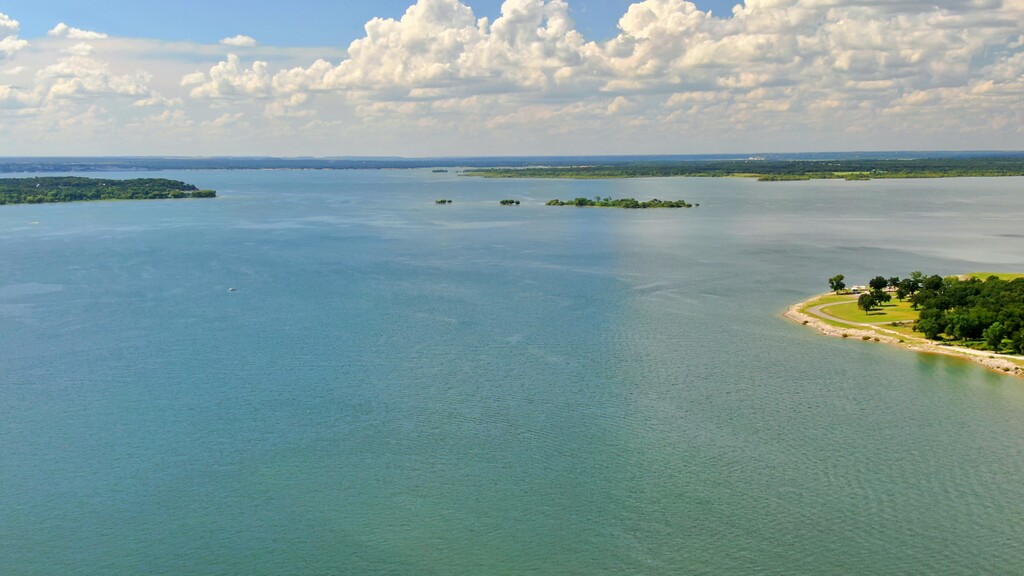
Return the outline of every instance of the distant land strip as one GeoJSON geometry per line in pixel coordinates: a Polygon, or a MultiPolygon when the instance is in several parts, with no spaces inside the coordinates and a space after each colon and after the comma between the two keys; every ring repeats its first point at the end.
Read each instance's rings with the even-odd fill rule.
{"type": "Polygon", "coordinates": [[[662,162],[638,162],[629,164],[508,168],[493,168],[466,170],[463,175],[491,178],[541,178],[598,179],[664,177],[749,177],[764,181],[786,181],[820,179],[868,180],[875,179],[1024,176],[1024,157],[971,157],[964,158],[872,159],[800,160],[739,160],[697,161],[668,163],[662,162]]]}
{"type": "MultiPolygon", "coordinates": [[[[791,173],[798,163],[804,163],[820,172],[836,171],[821,168],[830,162],[850,162],[879,161],[890,162],[896,167],[921,161],[949,160],[996,165],[1002,163],[1004,168],[1018,173],[1024,163],[1024,151],[864,151],[860,152],[831,152],[671,155],[574,155],[552,156],[431,157],[415,158],[391,157],[286,157],[258,156],[175,157],[165,156],[17,157],[0,157],[0,173],[87,172],[185,170],[339,170],[362,169],[438,169],[517,168],[542,169],[561,166],[579,172],[621,168],[638,176],[702,175],[706,176],[776,174],[791,173]]],[[[624,173],[603,177],[627,177],[624,173]]],[[[569,172],[560,172],[562,178],[569,172]]]]}
{"type": "Polygon", "coordinates": [[[77,177],[0,178],[0,205],[15,204],[31,204],[107,200],[128,200],[206,198],[216,197],[216,192],[212,190],[201,190],[191,184],[175,180],[149,178],[124,180],[77,177]]]}

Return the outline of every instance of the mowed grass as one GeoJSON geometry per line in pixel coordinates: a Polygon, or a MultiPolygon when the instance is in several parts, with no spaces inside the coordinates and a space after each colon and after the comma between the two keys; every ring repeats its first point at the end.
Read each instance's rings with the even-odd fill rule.
{"type": "Polygon", "coordinates": [[[1005,281],[1011,281],[1015,279],[1024,277],[1024,274],[1020,273],[1006,273],[984,272],[976,272],[966,275],[968,276],[984,280],[991,276],[994,276],[1005,281]]]}
{"type": "Polygon", "coordinates": [[[842,320],[857,323],[904,322],[914,322],[918,317],[918,311],[914,310],[908,301],[901,302],[894,299],[890,302],[867,313],[857,307],[856,299],[827,306],[821,311],[842,320]]]}
{"type": "Polygon", "coordinates": [[[841,328],[853,327],[843,323],[836,322],[818,315],[810,311],[810,309],[820,305],[841,302],[845,302],[850,300],[851,296],[847,294],[837,295],[833,293],[821,296],[808,301],[800,308],[800,311],[814,317],[831,326],[841,328]]]}
{"type": "Polygon", "coordinates": [[[912,323],[907,322],[901,326],[882,325],[877,328],[882,328],[899,334],[908,340],[924,340],[922,334],[913,330],[912,323]]]}
{"type": "Polygon", "coordinates": [[[806,312],[806,309],[821,305],[831,304],[841,302],[855,301],[858,296],[845,293],[843,294],[837,294],[831,293],[819,297],[809,301],[807,303],[802,310],[806,312]]]}

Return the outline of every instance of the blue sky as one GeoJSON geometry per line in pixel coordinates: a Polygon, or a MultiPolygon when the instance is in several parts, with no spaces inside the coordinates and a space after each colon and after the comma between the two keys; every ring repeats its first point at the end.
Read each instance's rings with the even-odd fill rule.
{"type": "Polygon", "coordinates": [[[1024,148],[1024,0],[747,0],[733,12],[731,2],[672,0],[384,0],[372,2],[289,1],[143,2],[96,0],[81,3],[7,0],[0,9],[0,155],[142,154],[169,155],[467,155],[736,153],[857,150],[1016,149],[1024,148]]]}
{"type": "MultiPolygon", "coordinates": [[[[373,17],[399,18],[412,3],[408,0],[341,0],[292,0],[288,2],[255,2],[251,0],[235,0],[158,2],[121,0],[90,0],[86,2],[44,2],[29,0],[6,0],[0,10],[16,17],[22,24],[23,37],[39,37],[59,22],[90,30],[102,30],[112,35],[206,42],[215,42],[224,37],[243,34],[257,38],[267,44],[305,46],[345,45],[363,34],[363,25],[373,17]]],[[[574,0],[569,5],[579,30],[591,39],[602,40],[614,36],[619,19],[631,3],[627,0],[574,0]]],[[[493,19],[500,15],[501,0],[471,0],[466,2],[478,16],[493,19]]],[[[700,9],[711,10],[718,16],[728,16],[738,0],[701,0],[695,3],[700,9]]]]}

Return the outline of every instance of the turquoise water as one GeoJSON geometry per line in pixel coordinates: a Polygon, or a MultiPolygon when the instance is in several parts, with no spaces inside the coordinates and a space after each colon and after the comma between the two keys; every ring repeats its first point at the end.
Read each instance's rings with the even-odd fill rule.
{"type": "Polygon", "coordinates": [[[0,211],[0,574],[625,574],[1022,573],[1024,565],[1024,383],[956,360],[915,354],[880,345],[825,338],[780,318],[787,305],[827,289],[827,278],[1024,269],[1024,179],[763,183],[732,179],[582,181],[485,180],[413,171],[246,171],[159,173],[219,191],[218,200],[122,202],[3,207],[0,211]],[[544,207],[545,200],[594,195],[699,201],[698,209],[637,211],[544,207]],[[499,207],[501,198],[520,198],[520,207],[499,207]]]}

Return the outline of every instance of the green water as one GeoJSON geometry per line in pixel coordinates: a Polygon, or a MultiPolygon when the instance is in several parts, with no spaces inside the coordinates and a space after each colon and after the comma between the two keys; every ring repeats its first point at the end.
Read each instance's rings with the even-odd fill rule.
{"type": "Polygon", "coordinates": [[[780,317],[787,305],[827,289],[827,278],[1001,270],[1024,270],[1024,179],[763,183],[732,179],[571,181],[481,180],[414,170],[322,172],[160,172],[219,192],[216,200],[113,202],[0,208],[0,574],[440,574],[1007,574],[1024,572],[1024,383],[953,359],[920,355],[880,345],[825,338],[780,317]],[[692,210],[616,210],[542,206],[548,199],[595,195],[699,201],[692,210]],[[521,199],[518,208],[497,205],[502,198],[521,199]]]}

